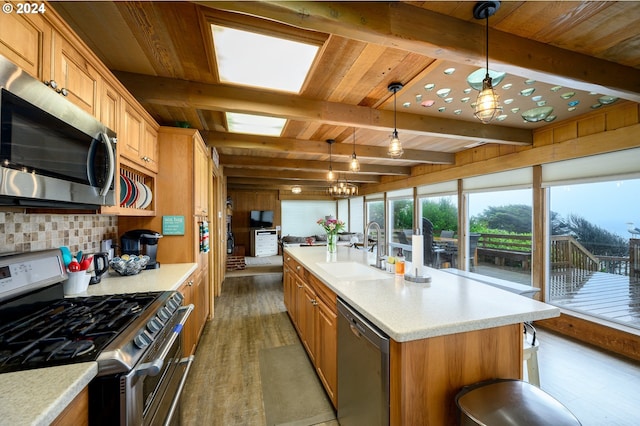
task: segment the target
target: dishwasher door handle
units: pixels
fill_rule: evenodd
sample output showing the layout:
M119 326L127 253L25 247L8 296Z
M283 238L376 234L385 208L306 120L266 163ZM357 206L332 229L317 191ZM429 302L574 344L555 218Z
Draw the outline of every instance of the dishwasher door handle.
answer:
M359 338L363 336L362 335L360 331L355 325L351 324L350 323L350 328L352 332L355 336Z

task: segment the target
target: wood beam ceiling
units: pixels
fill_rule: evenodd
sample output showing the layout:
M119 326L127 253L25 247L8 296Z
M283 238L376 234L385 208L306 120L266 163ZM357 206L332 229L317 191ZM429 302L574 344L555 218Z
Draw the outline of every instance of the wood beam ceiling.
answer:
M400 2L319 2L305 1L231 2L197 2L211 8L258 16L300 28L318 31L422 54L432 58L477 65L481 67L485 65L484 38L484 26L476 22L465 21ZM531 40L493 29L489 29L489 55L494 67L511 74L586 91L590 91L640 102L640 73L637 69Z
M115 72L116 75L141 103L158 104L179 107L262 115L351 127L358 127L389 132L394 129L394 112L347 104L301 98L300 96L267 91L263 89L238 88L226 85L197 83L176 79L121 72ZM532 145L532 131L525 129L510 128L496 125L488 126L478 122L470 122L398 112L397 117L398 129L408 133L445 137L453 137L474 142L523 145Z
M292 153L326 155L328 150L326 141L299 140L288 138L284 138L208 131L210 132L202 132L204 138L208 145L218 148L230 148L278 153ZM446 164L454 164L455 155L451 153L406 149L403 158L398 160L390 159L387 153L387 148L367 145L357 145L357 157L361 159L383 159L390 162L397 161L423 163ZM352 145L336 143L332 147L332 154L336 156L351 156L353 149Z

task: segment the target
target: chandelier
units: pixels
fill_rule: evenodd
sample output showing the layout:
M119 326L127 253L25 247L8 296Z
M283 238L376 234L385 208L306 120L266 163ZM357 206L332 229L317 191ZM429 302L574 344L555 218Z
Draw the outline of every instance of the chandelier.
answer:
M336 181L327 188L327 194L335 198L347 198L358 195L358 186L350 182L344 177L339 177Z

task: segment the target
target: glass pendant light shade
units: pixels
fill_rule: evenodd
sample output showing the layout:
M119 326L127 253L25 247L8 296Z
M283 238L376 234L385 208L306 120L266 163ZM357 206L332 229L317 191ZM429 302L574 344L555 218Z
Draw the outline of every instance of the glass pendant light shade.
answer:
M350 164L350 168L349 166L350 171L355 173L360 171L360 164L355 154L356 153L352 154L352 158Z
M486 24L486 41L485 45L486 51L486 75L482 83L482 89L479 94L476 101L474 114L483 124L487 124L493 120L500 113L501 109L498 98L493 88L492 80L489 74L489 57L488 53L489 45L489 17L493 15L497 11L500 6L500 1L485 1L477 3L474 7L473 16L477 19L484 19Z
M392 132L390 143L389 142L388 155L392 158L400 158L403 154L403 148L401 143L398 137L398 133L395 129L393 133Z
M350 171L355 173L360 171L360 165L356 155L355 148L355 129L354 127L353 136L353 150L352 157L350 163L349 169Z
M388 152L389 157L394 158L398 158L402 156L404 152L400 141L398 136L397 125L396 95L397 91L403 88L403 84L397 82L395 83L391 83L388 87L389 91L393 92L394 96L394 130L392 133L391 138L389 143Z
M328 143L329 147L330 160L329 169L327 175L327 180L328 182L332 182L336 180L336 177L332 169L332 148L331 150L332 144L336 141L333 139L327 139L326 142Z
M475 112L474 114L482 123L487 124L495 118L499 113L501 109L499 105L499 101L498 96L495 92L492 85L492 80L488 73L482 83L482 89L479 94L476 101Z

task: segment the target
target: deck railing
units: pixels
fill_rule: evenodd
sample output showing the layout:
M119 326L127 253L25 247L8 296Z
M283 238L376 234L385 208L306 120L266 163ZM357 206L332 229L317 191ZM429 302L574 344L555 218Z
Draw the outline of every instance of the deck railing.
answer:
M629 259L630 271L629 275L631 279L635 282L640 282L640 239L630 239L629 246L630 244L630 254Z
M551 258L551 269L554 271L567 271L573 269L577 269L585 271L598 271L600 268L600 263L597 257L592 254L581 244L571 236L552 236L551 241L551 248L550 252Z

